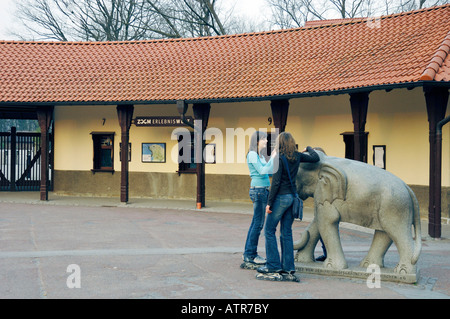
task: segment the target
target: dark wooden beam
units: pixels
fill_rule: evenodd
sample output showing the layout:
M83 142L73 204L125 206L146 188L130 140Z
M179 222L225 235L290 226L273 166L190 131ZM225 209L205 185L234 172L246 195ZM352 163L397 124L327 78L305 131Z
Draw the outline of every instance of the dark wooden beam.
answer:
M16 144L17 140L16 136L17 130L16 132L16 127L11 127L10 148L11 152L10 161L10 191L15 191L16 189ZM41 168L43 167L42 165Z
M203 151L205 147L205 142L203 138L203 135L207 127L211 108L210 104L194 104L193 107L194 119L195 141L195 161L197 165L197 209L200 209L205 206L205 191L206 187L205 182L205 162L203 156Z
M36 120L37 118L36 111L35 109L31 110L23 110L18 111L14 110L15 109L10 110L6 108L0 108L0 119L15 119L32 120Z
M367 156L364 143L365 139L365 128L367 116L369 97L369 92L361 92L359 93L350 94L350 102L351 106L352 116L354 127L354 160L365 162L366 161L365 157Z
M49 177L49 130L51 123L53 119L54 106L46 106L44 107L39 107L36 112L41 132L41 172L40 193L40 197L41 201L48 201Z
M281 133L285 131L285 127L286 127L289 108L289 100L285 99L281 100L272 100L271 103L271 107L274 126L279 129L279 133Z
M437 134L437 124L444 119L447 107L449 95L448 88L428 86L424 86L424 90L429 124L430 161L429 182L429 228L428 226L429 235L434 238L441 238L441 185L442 153L442 145Z
M129 164L128 160L129 140L129 131L131 126L134 109L134 105L118 105L117 110L118 118L121 129L121 180L120 195L120 199L122 203L127 203L129 199Z

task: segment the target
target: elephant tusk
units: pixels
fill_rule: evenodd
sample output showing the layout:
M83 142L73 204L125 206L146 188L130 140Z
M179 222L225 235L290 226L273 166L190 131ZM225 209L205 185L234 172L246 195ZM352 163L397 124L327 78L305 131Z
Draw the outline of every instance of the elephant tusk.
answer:
M305 247L309 240L310 236L310 234L308 230L305 230L302 234L300 240L294 242L294 250L301 250Z

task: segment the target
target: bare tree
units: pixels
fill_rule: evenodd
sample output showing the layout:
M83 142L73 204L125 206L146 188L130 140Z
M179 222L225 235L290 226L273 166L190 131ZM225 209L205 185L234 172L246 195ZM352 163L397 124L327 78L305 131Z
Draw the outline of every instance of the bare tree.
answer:
M379 16L379 15L396 13L418 9L449 3L450 0L317 0L266 0L267 4L272 8L272 23L276 26L282 28L299 27L303 26L306 21L339 18L349 18Z
M312 0L267 0L268 5L271 6L273 23L274 25L283 29L298 27L303 26L306 21L316 19L323 20L325 16L325 11L324 6L319 4L320 1L316 1L314 6Z
M366 15L371 0L302 0L267 0L268 5L272 8L273 24L281 28L298 27L303 26L306 21L313 20L322 20L332 18L352 18L363 15Z
M363 6L369 2L366 0L358 0L354 1L344 0L330 0L331 5L335 7L334 8L338 13L339 11L340 18L354 18L360 13Z
M218 12L222 9L218 4L218 0L18 0L17 5L17 13L18 17L34 39L49 39L61 41L75 40L90 41L116 41L161 38L171 38L222 35L234 29L235 20L229 19L226 11ZM24 34L21 38L28 38Z
M445 4L450 2L447 0L398 0L396 1L392 1L393 3L392 7L395 13L396 12L401 12L408 11L425 8Z
M66 0L20 0L17 5L18 16L33 38L58 40L63 41L73 40L112 41L141 39L145 34L144 26L145 18L143 9L145 4L145 0L92 0L88 1Z
M217 0L146 0L149 6L149 10L155 17L159 18L159 28L153 28L152 31L168 37L188 37L201 36L222 35L227 34L228 27L225 27L218 15L217 8Z

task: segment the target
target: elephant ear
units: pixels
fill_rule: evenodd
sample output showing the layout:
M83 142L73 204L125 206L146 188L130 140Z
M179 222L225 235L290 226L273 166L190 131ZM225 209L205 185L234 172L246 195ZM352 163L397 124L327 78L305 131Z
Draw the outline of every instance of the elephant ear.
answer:
M317 204L322 204L327 201L332 204L336 199L346 200L347 184L347 177L345 173L341 170L337 169L332 166L327 164L323 164L320 170L319 174L319 178L316 189L314 195L315 200Z

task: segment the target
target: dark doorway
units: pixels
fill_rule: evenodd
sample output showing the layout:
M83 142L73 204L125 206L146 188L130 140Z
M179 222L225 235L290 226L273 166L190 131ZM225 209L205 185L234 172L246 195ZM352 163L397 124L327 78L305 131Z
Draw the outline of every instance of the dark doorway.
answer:
M345 132L340 134L342 134L345 145L345 158L350 159L354 159L354 141L355 139L354 132ZM363 162L367 163L368 145L368 132L365 132L364 134L362 152L363 152L362 156L363 160Z

